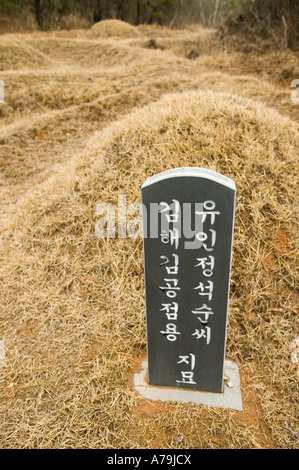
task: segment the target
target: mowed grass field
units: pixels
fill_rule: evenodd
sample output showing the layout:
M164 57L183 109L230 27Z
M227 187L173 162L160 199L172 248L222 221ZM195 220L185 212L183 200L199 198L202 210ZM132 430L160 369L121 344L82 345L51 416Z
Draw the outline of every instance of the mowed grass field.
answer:
M291 101L291 81L299 77L299 53L276 49L264 40L252 44L234 37L220 37L216 30L192 26L177 30L152 26L134 27L118 20L100 22L89 30L8 34L0 36L0 79L5 83L5 103L0 104L0 338L6 349L0 365L0 448L81 448L144 449L298 448L299 427L298 392L299 305L298 298L298 112L299 106ZM96 232L98 204L117 203L119 195L126 195L127 204L140 203L140 188L146 178L164 170L183 166L202 167L218 171L236 181L237 197L226 356L239 364L244 411L197 406L192 404L152 402L138 395L132 387L132 376L146 352L146 336L142 238L99 239Z

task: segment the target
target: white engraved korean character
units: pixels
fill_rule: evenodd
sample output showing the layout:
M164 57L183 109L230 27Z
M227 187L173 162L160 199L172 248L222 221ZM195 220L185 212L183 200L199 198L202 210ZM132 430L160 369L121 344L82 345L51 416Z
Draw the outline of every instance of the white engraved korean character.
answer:
M213 289L214 285L213 281L207 281L207 283L205 286L204 283L200 282L198 286L193 289L199 290L198 289L201 291L197 293L202 296L208 295L208 300L211 300L212 298Z
M163 291L165 291L167 296L170 298L175 298L177 295L177 290L181 290L181 288L177 286L178 282L178 279L164 279L165 283L166 281L166 286L159 286L159 288Z
M168 274L177 274L178 272L179 256L175 254L171 255L174 257L174 266L169 266L171 267L165 266L165 268ZM167 256L161 255L160 258L166 260L162 263L160 263L160 266L162 266L166 264L169 264L170 262L169 258Z
M206 277L210 277L213 275L213 271L215 262L215 260L214 256L209 255L208 257L198 258L197 257L198 264L194 265L196 267L200 266L201 267L203 271L203 275Z
M204 223L208 214L211 218L210 221L211 221L211 225L213 225L215 221L215 216L220 214L220 212L218 211L214 211L216 204L215 202L211 200L208 200L203 203L203 210L201 211L197 211L195 212L196 214L201 216L201 222Z
M160 233L161 241L164 244L168 244L169 242L172 246L174 245L176 250L178 248L179 240L179 229L177 228L172 228L174 229L166 230L161 230L162 233Z
M161 213L168 212L172 212L170 213L166 213L165 216L168 222L168 223L173 222L175 222L174 223L179 221L180 207L180 202L174 199L172 200L173 204L170 205L165 202L161 202L160 205L161 206L165 206L164 209L158 211Z
M161 331L159 332L166 336L167 340L170 341L176 341L178 335L182 334L176 330L177 326L175 324L171 323L170 323L166 325L166 331Z
M176 364L185 363L188 365L190 364L191 366L191 370L193 370L195 366L195 355L191 353L189 355L181 356L179 356L180 360L176 362L178 363Z
M199 330L197 329L195 329L194 334L193 332L192 336L195 336L196 339L200 339L203 338L206 340L207 346L210 342L211 336L211 328L207 326Z
M182 380L176 380L177 383L188 384L195 384L197 383L193 380L194 374L194 372L190 371L181 371L182 376Z
M202 243L203 248L204 247L206 251L212 251L216 241L216 231L212 229L208 229L211 234L211 241L209 242L210 246L208 249L207 243ZM205 242L208 238L208 237L207 233L203 232L199 232L196 234L196 238L201 242Z
M168 320L177 320L178 316L178 303L176 302L173 302L165 304L163 302L162 307L164 307L160 309L160 311L165 312L166 315Z
M203 304L202 307L195 308L195 310L192 310L192 313L199 316L198 317L198 318L202 324L207 324L209 320L209 316L214 314L214 313L210 307L209 307L205 304ZM200 317L203 315L203 318Z

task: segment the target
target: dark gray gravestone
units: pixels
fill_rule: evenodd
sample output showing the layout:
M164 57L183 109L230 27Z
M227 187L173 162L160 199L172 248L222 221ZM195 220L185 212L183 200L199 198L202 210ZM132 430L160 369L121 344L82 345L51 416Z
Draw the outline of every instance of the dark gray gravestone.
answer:
M148 381L150 385L188 388L203 391L222 392L226 337L230 274L235 203L235 185L232 180L216 172L200 168L179 168L161 173L147 179L142 187L143 234L146 301L148 363Z

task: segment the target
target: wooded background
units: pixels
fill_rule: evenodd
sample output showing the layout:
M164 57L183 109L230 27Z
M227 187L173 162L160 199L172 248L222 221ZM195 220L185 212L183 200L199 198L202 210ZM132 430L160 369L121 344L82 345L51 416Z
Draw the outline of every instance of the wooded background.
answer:
M241 31L252 37L258 35L265 37L278 30L286 45L291 47L299 42L299 28L298 24L299 12L299 2L294 0L87 0L83 1L75 0L0 0L0 15L26 22L30 16L40 30L57 29L71 29L81 27L88 27L99 21L111 18L122 20L135 25L156 23L176 27L188 23L194 23L199 22L206 26L226 26L231 31Z
M234 11L240 14L248 12L258 20L265 19L269 27L274 20L281 20L281 16L285 16L286 22L290 21L294 22L298 20L299 2L292 0L87 0L83 1L75 0L0 0L0 13L8 15L25 15L31 12L35 15L38 25L42 30L58 24L62 17L69 15L76 15L85 18L92 23L105 19L114 18L130 22L136 24L157 22L166 24L173 23L179 23L183 21L201 21L206 24L214 24L225 18Z

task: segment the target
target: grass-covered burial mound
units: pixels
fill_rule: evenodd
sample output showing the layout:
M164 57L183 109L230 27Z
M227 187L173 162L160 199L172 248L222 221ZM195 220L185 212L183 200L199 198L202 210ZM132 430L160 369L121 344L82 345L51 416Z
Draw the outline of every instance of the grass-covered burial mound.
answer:
M61 165L55 175L32 190L5 221L1 255L1 333L7 346L5 363L0 364L0 379L4 384L0 405L2 419L1 436L5 437L3 447L87 448L224 448L295 447L296 441L291 431L296 425L297 381L293 342L298 336L298 274L296 266L298 231L298 126L275 111L255 102L228 94L194 91L164 97L156 103L136 111L105 129L90 140L85 150ZM217 171L233 179L237 188L237 196L227 346L227 357L238 363L242 380L243 412L202 407L189 404L150 404L132 390L131 375L137 358L146 354L146 341L142 243L141 237L100 239L96 234L97 208L100 203L118 204L118 195L126 195L127 205L140 202L140 188L146 178L164 170L185 166L202 167Z

